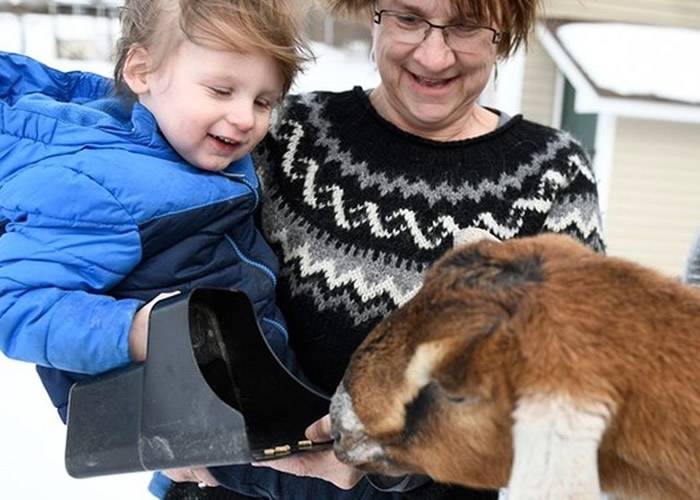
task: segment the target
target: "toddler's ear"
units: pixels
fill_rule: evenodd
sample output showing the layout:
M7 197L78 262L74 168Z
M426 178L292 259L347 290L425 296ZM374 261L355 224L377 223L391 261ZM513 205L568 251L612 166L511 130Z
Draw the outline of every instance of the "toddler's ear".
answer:
M149 91L148 75L151 67L151 57L147 49L143 47L136 46L131 48L127 56L122 73L124 81L135 95L140 97Z

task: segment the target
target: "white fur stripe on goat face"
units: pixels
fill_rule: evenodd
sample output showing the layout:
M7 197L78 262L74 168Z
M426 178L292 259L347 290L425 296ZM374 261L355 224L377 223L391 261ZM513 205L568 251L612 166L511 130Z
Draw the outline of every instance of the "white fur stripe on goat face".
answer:
M333 434L336 441L336 452L344 462L359 465L381 461L385 455L379 443L368 437L362 424L355 413L350 396L345 390L341 382L332 399L330 412L332 417Z

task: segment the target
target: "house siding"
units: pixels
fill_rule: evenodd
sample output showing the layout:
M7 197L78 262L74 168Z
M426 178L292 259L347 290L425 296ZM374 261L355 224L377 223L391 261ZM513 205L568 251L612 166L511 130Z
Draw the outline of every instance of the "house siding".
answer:
M697 28L700 24L700 2L696 0L545 0L544 7L544 15L548 17L569 18L592 20L621 21L672 26Z
M609 254L626 257L678 277L683 273L694 235L700 227L700 162L698 146L700 135L700 124L688 124L660 121L628 119L619 119L614 154L614 161L607 217L606 236Z
M555 126L559 123L553 123L553 111L554 107L557 69L554 63L540 43L533 39L529 46L526 58L522 97L522 113L527 119L550 126Z
M609 254L625 257L675 276L680 276L683 272L694 235L700 227L700 125L636 119L618 118L608 208L606 215L606 236ZM545 13L547 17L631 22L700 29L700 0L545 0ZM551 126L555 100L556 65L534 37L526 61L522 104L523 114L531 119Z

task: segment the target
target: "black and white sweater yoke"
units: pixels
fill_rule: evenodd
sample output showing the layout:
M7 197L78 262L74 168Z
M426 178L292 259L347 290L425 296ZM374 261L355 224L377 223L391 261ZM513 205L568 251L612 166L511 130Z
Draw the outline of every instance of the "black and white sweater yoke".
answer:
M393 126L375 112L364 90L359 88L343 93L314 93L289 97L279 111L271 131L254 156L263 185L262 225L265 234L280 258L279 304L286 317L294 350L309 378L331 393L341 378L351 353L381 319L412 296L421 285L424 271L453 245L454 237L467 228L481 228L501 239L551 232L565 232L601 251L603 247L594 175L584 152L571 135L515 117L494 132L472 139L450 142L436 142L411 135Z

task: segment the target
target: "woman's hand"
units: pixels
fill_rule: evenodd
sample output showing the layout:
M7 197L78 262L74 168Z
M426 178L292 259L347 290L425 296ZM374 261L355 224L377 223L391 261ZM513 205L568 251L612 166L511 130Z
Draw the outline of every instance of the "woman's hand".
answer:
M337 460L332 450L324 450L324 451L300 453L296 455L275 460L256 463L252 465L270 467L279 471L300 476L319 478L332 483L341 489L348 490L354 487L363 476L362 472ZM331 440L330 429L331 431L330 416L326 415L307 428L305 432L307 438L315 442Z
M157 302L180 293L180 291L162 293L157 296L138 310L135 315L130 328L128 340L130 357L133 362L141 362L145 361L147 354L148 326L151 311Z
M220 486L218 482L206 468L177 468L173 469L168 469L161 472L175 482L196 482L200 488Z

